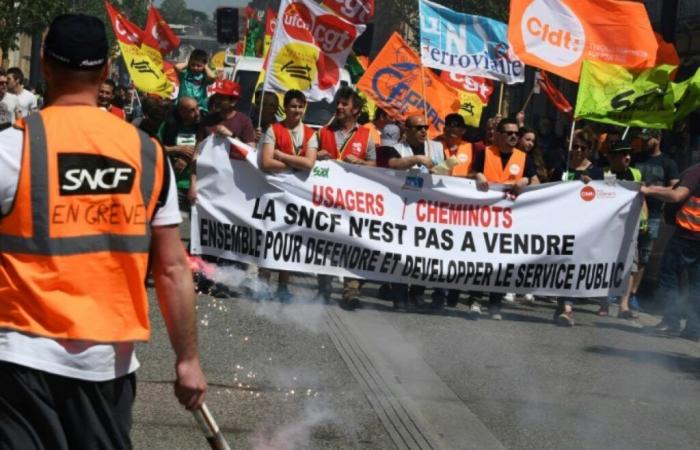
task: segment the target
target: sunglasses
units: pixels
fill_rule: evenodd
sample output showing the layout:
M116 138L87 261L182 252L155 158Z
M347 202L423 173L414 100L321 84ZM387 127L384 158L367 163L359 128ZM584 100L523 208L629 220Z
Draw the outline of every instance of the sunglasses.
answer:
M429 127L428 125L412 125L407 127L413 129L420 131L427 131Z
M572 147L572 150L587 150L588 148L588 146L576 144L575 143Z
M500 133L510 136L515 136L519 135L519 132L517 131L504 131Z

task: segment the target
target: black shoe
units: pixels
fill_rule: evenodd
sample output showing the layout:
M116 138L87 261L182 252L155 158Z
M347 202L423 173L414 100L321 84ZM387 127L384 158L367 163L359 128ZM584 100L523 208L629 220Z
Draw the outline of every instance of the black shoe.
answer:
M690 331L687 327L682 331L680 332L679 337L683 339L689 340L693 342L700 343L700 332L696 331Z
M358 298L342 298L340 302L339 301L339 306L343 309L348 311L352 311L359 307L360 303L360 302Z
M676 335L681 332L681 328L680 324L676 324L670 323L664 320L663 320L654 326L645 328L646 331L654 333L660 333Z
M221 283L214 283L212 287L209 290L208 295L217 298L225 298L236 297L238 296L237 292L233 291L227 286Z
M384 300L391 300L393 295L392 286L388 283L384 283L378 288L377 295L378 298Z
M274 298L281 303L284 304L290 303L293 298L293 294L286 288L278 288L276 292L275 293Z

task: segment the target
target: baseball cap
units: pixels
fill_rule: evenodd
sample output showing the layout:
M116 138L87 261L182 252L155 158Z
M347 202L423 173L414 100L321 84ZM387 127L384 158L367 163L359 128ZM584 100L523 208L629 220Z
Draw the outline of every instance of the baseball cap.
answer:
M629 144L630 143L621 143L619 144L614 146L608 150L608 154L618 154L623 153L630 154L634 151L633 150Z
M400 139L401 132L398 126L394 124L388 124L381 130L381 146L392 146L398 143Z
M225 96L237 97L236 98L240 97L240 87L239 83L230 80L225 79L221 80L217 80L213 85L212 88L212 95L217 94Z
M109 48L104 23L97 17L81 14L64 14L56 17L50 25L44 40L43 54L71 69L80 70L96 70L102 68L107 62Z

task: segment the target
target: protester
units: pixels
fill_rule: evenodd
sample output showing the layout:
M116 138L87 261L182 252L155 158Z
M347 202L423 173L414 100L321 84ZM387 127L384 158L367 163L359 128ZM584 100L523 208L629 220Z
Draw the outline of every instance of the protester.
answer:
M278 122L276 116L279 109L279 100L277 94L267 91L264 94L262 102L262 112L257 105L260 105L260 96L262 95L262 91L256 91L254 103L256 105L250 118L255 126L255 141L261 149L263 135L271 124ZM261 124L257 124L259 120Z
M98 91L97 103L99 107L111 113L122 120L126 120L126 116L124 110L117 106L113 105L114 95L116 84L110 79L105 79L101 84Z
M565 180L570 181L581 181L586 184L592 180L604 180L604 172L591 161L595 152L597 140L594 131L587 127L582 129L576 130L570 152L567 170L565 174ZM568 297L559 297L557 301L558 304L553 317L554 322L559 326L570 327L575 325L573 309L574 298Z
M182 97L195 98L198 102L199 108L208 111L207 92L207 87L217 78L215 73L208 67L208 57L206 51L199 49L194 49L191 53L186 63L181 63L175 64L175 68L178 74L179 82L178 103Z
M4 448L25 449L60 449L131 448L130 435L136 384L134 372L138 366L134 351L135 343L149 338L148 299L144 284L149 257L152 265L156 291L175 354L175 396L190 411L202 406L207 387L198 356L195 303L192 279L176 228L179 219L171 170L159 144L130 125L98 110L96 92L111 70L108 61L109 46L102 21L92 16L72 14L55 17L44 38L41 66L50 91L48 107L0 134L2 172L0 209L4 217L0 224L2 302L0 308L0 434ZM61 173L62 162L91 171L98 164L113 164L126 178L114 178L118 186L80 184L81 195L64 195L65 183L75 182ZM63 205L68 210L107 204L110 210L129 211L144 204L143 222L130 220L127 216L112 214L109 221L92 221L89 214L77 214L71 227L55 221L55 210L49 211L49 205Z
M700 343L700 164L695 164L681 174L679 182L672 187L666 186L642 186L641 191L646 197L669 203L677 203L683 206L677 211L674 233L667 245L663 255L656 294L657 298L667 305L662 321L653 328L658 332L671 333L680 331L681 337ZM682 303L680 292L681 277L682 271L687 271L688 288L687 301L687 308ZM681 332L681 318L685 309L688 319L685 327Z
M391 123L390 119L385 111L377 106L374 113L373 120L365 125L370 131L370 135L377 146L381 140L381 133L383 129L387 124Z
M562 176L567 166L568 156L563 144L563 139L555 133L553 122L550 118L545 116L540 118L537 122L537 140L544 157L546 165L549 170L549 179L553 181L558 181L562 179Z
M365 103L355 90L349 87L341 87L335 96L336 110L334 118L331 124L321 129L318 134L319 146L317 157L320 160L332 159L357 165L376 166L376 155L375 144L369 129L357 123L357 119ZM342 295L340 303L341 308L352 311L360 305L359 297L362 281L351 277L344 277ZM318 274L319 296L325 301L330 301L333 276Z
M290 90L285 94L283 104L286 116L284 120L271 125L266 132L263 142L260 163L261 169L268 172L278 172L292 169L310 171L316 162L318 147L318 139L313 129L302 122L306 106L306 97L300 90ZM288 288L290 271L279 271L278 288L275 297L282 302L288 302L292 296Z
M166 108L161 98L154 96L146 96L142 102L143 110L143 116L132 121L132 124L136 126L150 136L154 137L156 136L164 121L167 114Z
M166 118L158 132L158 136L165 149L174 169L175 173L178 197L178 203L183 222L180 227L180 236L189 248L190 234L190 214L191 204L188 198L188 192L192 183L193 161L195 153L196 135L200 122L200 111L196 100L189 97L182 97L177 106Z
M410 115L405 122L405 140L394 145L392 149L387 152L387 167L394 169L415 171L415 175L428 172L435 166L441 164L444 160L444 149L442 143L428 139L428 126L424 115ZM422 308L429 306L424 301L425 286L413 285L409 286L405 284L393 283L392 288L393 305L395 309L403 309ZM432 306L439 309L444 304L444 290L435 290ZM417 176L411 176L412 180Z
M24 88L25 80L23 72L17 67L12 67L7 70L7 87L9 92L16 95L18 100L18 109L20 117L25 117L38 109L36 95L28 90Z
M537 135L534 129L526 126L521 126L519 129L519 138L517 148L532 156L536 168L538 180L542 183L549 181L549 173L541 150L538 144Z
M16 95L8 92L8 78L5 72L0 69L0 129L5 129L15 122L17 112L19 108L19 100Z
M662 134L660 130L644 130L638 136L642 144L642 150L633 156L633 164L640 172L646 186L673 186L678 182L679 172L675 161L661 152ZM644 278L645 270L648 263L663 220L663 202L651 197L646 199L646 203L648 211L647 227L645 232L639 231L638 244L639 259L638 270L634 276L630 299L630 309L638 309L638 302L636 294Z
M255 148L255 133L251 119L246 115L237 111L236 106L240 96L240 84L229 80L218 80L213 84L212 91L212 95L209 100L209 113L202 121L202 125L199 130L197 140L201 141L211 134L215 133L227 137L234 137Z
M609 149L607 158L609 163L608 167L604 168L604 173L614 175L616 180L625 181L633 181L639 183L644 182L641 171L631 166L631 155L632 149L622 142L618 146ZM618 318L627 319L631 319L636 318L636 314L630 310L629 302L635 275L638 272L639 256L638 246L635 246L634 259L631 272L632 272L627 289L619 301L619 305ZM646 233L648 229L646 206L644 204L640 220L639 233ZM609 315L609 305L610 299L603 299L598 314L604 316Z
M396 152L394 148L401 140L401 130L397 125L390 123L383 128L380 137L380 146L376 149L377 157L377 167L388 168L388 163L390 158L395 156Z
M490 183L510 185L509 193L514 197L518 195L529 185L539 184L536 167L532 156L516 148L519 138L519 128L515 119L505 118L498 123L494 137L494 145L487 147L484 152L476 155L472 169L475 174L478 190L488 190ZM489 297L489 315L494 320L501 320L501 302L503 298L503 294L491 293ZM473 318L477 318L481 313L479 305L475 301L470 300L470 313Z

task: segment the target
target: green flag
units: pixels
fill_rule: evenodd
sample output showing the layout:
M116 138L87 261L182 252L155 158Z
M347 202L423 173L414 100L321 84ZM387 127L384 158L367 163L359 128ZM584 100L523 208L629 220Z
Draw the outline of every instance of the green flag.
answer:
M679 83L671 83L671 88L673 92L674 101L676 108L676 121L681 120L700 107L700 68L691 78Z
M687 90L673 89L669 76L676 66L662 65L642 71L632 71L622 66L587 60L583 63L574 117L621 126L632 126L646 128L671 128L676 118L676 102Z

